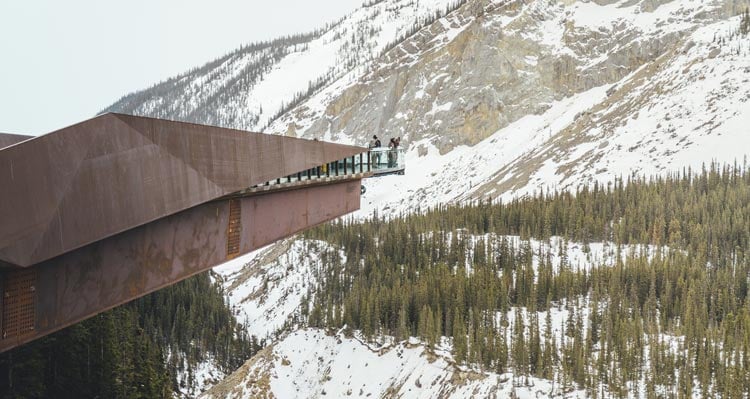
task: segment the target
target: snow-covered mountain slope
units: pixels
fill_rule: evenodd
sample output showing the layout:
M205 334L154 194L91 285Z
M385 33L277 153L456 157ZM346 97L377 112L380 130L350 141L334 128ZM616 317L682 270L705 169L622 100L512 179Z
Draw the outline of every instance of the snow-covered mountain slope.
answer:
M243 398L267 397L288 398L319 397L325 392L333 397L353 396L374 397L402 396L407 397L491 397L492 392L503 398L513 391L520 397L582 397L583 393L566 390L557 382L534 378L515 378L509 373L501 374L457 367L451 357L450 341L444 339L438 350L430 350L414 338L410 342L394 343L390 337L381 337L384 346L375 348L360 338L346 338L340 334L331 336L320 330L298 330L312 302L311 297L325 269L323 262L345 262L345 253L325 242L297 237L265 248L244 259L235 260L215 269L229 295L234 310L239 318L246 321L251 332L262 338L268 338L269 347L251 359L241 368L208 391L204 396L220 398L228 397ZM626 263L629 256L653 256L657 247L627 246L619 248L611 242L593 242L586 245L554 236L547 240L523 240L517 236L496 236L491 235L467 236L466 268L471 272L470 261L475 246L481 240L505 240L515 249L527 246L532 254L532 266L536 269L542 261L547 261L556 272L564 264L567 269L590 271L594 268L615 266L618 255ZM564 338L562 329L574 308L562 304L551 310L552 330L561 348ZM546 329L546 312L539 312L540 333ZM505 315L511 326L516 314L514 308ZM209 388L216 381L203 378L201 387ZM465 231L447 232L446 240L450 243L452 234L465 235ZM538 257L551 249L551 258L542 260ZM519 309L523 317L528 318L530 314L524 309Z
M742 161L749 151L747 99L750 94L750 37L737 35L740 11L750 5L749 0L597 0L593 1L447 0L387 0L369 3L329 28L318 33L246 47L201 68L144 91L130 95L108 109L250 129L268 126L267 132L364 145L374 132L386 140L399 135L408 147L406 175L369 180L360 216L369 216L375 209L385 214L453 201L484 197L505 199L548 188L566 189L636 173L647 175L670 172L716 160L724 162ZM391 40L414 33L387 52ZM433 14L454 7L454 11L436 20Z
M606 182L631 173L643 175L659 175L687 167L700 168L702 163L719 162L741 162L750 152L750 136L747 129L750 117L750 37L731 36L740 23L738 17L699 28L677 46L608 89L609 94L543 143L499 170L472 195L481 196L490 192L503 193L533 190L535 181L563 188L570 188L594 181Z
M238 321L246 326L249 333L261 339L273 339L280 329L298 324L304 304L310 303L313 294L322 277L321 272L323 262L346 261L343 252L333 248L326 242L296 238L291 238L254 252L248 256L236 259L214 269L228 294L230 303Z
M225 379L229 375L216 366L217 362L213 358L208 358L191 367L184 361L176 376L177 390L174 394L174 398L193 398ZM171 357L167 354L167 363Z
M457 365L451 354L452 349L450 340L444 337L436 347L429 347L413 337L396 343L391 337L381 337L381 343L369 342L355 333L353 337L347 337L340 331L334 334L318 329L301 329L290 333L264 350L223 381L200 396L204 398L307 398L311 397L436 398L589 398L585 391L576 389L556 372L550 379L515 375L510 371L499 374L495 371ZM531 312L525 308L512 308L503 316L508 326L501 328L510 343L511 331L518 322L530 327L532 315L538 322L538 333L542 340L547 340L547 331L559 349L573 341L565 332L565 326L579 319L588 329L590 303L573 304L561 303L547 311ZM661 344L671 346L675 352L680 350L680 337L661 334ZM628 392L627 398L646 397L645 381ZM608 394L606 388L602 387L602 394ZM650 368L647 359L644 368Z
M248 332L260 339L273 339L278 331L300 324L301 316L307 312L322 276L324 263L333 262L346 263L346 257L343 251L324 241L293 237L228 262L214 269L215 274L227 292L230 303L237 319L248 327ZM574 270L589 270L596 266L613 266L617 258L617 246L610 242L593 242L586 245L576 242L566 242L560 237L553 236L547 242L534 239L526 241L517 236L489 236L470 236L466 262L468 268L473 254L473 244L479 239L508 240L509 244L517 249L527 244L532 252L534 268L540 261L538 255L541 250L555 249L555 255L550 260L553 269L558 271L564 253L567 265ZM634 246L621 248L620 255L622 259L631 254L641 254L644 250L650 255L657 249Z
M260 129L289 105L297 101L308 92L344 76L361 74L375 58L399 40L423 24L460 3L456 0L380 0L365 2L362 7L332 25L315 32L245 46L203 66L142 91L129 94L103 111L109 111L187 121L250 130Z
M376 347L356 338L348 338L341 334L331 336L320 330L297 330L278 343L269 347L244 365L231 376L201 396L205 398L276 398L341 397L477 398L504 398L514 394L519 398L554 397L585 398L583 391L564 391L562 386L551 381L531 377L519 379L508 373L481 372L457 367L450 356L450 348L446 346L433 351L413 340Z
M556 2L504 0L473 0L422 30L383 56L371 70L349 85L332 85L274 123L270 130L279 132L293 129L309 137L331 137L350 136L362 144L373 133L402 137L411 143L427 138L444 153L461 144L475 144L491 134L526 115L544 113L553 101L603 85L612 84L671 50L688 34L698 28L744 11L743 1L725 0L702 1L695 0Z
M697 1L500 2L475 0L429 26L382 57L372 71L353 83L347 80L334 83L273 123L269 129L278 133L295 131L302 136L364 144L373 132L385 137L401 136L409 147L406 175L370 180L360 216L373 212L406 211L449 201L480 197L509 198L544 188L565 189L637 173L648 175L675 171L687 166L700 167L702 163L742 161L749 151L750 138L743 127L750 122L747 99L750 94L750 37L737 35L740 17L732 17L747 6L747 1Z

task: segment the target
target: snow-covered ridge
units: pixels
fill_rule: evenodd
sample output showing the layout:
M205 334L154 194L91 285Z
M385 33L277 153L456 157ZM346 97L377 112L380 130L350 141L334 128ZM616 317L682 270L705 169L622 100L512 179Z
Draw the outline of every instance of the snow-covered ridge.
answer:
M276 40L266 45L244 47L202 67L148 89L129 95L104 110L188 121L249 130L262 128L287 104L291 103L298 95L306 93L311 87L348 74L355 76L365 70L372 60L396 40L410 32L414 25L448 9L457 0L385 0L364 5L328 28L316 33Z
M405 176L395 176L368 180L360 217L367 217L377 210L382 215L410 211L448 202L479 198L512 199L544 190L570 190L595 182L605 183L635 174L646 177L675 172L687 167L698 168L713 161L725 163L742 162L750 153L750 138L746 128L750 123L750 112L744 112L750 102L750 37L735 34L739 25L738 16L696 28L657 58L616 81L547 104L545 112L524 116L473 145L460 145L444 155L429 137L412 143L407 154L407 172Z
M498 374L491 372L480 372L457 367L449 354L449 346L433 351L414 340L376 349L356 338L348 338L340 334L331 336L320 330L295 331L246 364L228 379L204 394L203 398L246 398L269 397L285 398L332 397L364 397L377 398L388 397L437 398L509 397L514 392L518 398L536 398L539 393L551 396L557 390L558 394L562 393L560 387L555 388L554 382L528 377L529 384L518 384L511 374ZM567 398L584 398L584 392L568 392Z

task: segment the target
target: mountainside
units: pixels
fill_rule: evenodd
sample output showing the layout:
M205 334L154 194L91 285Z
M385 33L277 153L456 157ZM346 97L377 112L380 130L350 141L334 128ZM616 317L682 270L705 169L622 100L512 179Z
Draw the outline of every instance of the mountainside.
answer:
M740 128L750 122L750 113L742 112L750 96L750 39L739 32L739 13L750 5L748 0L495 1L389 0L373 2L320 32L245 47L200 68L143 91L126 96L107 110L251 129L264 129L268 132L364 145L374 133L385 139L400 135L408 148L406 176L370 180L360 216L370 215L374 209L386 213L470 198L515 198L542 188L570 188L633 173L648 175L671 172L719 159L742 162L750 147L750 139Z
M481 204L453 206L393 218L342 222L316 228L290 245L287 253L268 251L247 269L296 268L298 257L330 250L328 260L300 268L323 278L302 290L310 294L294 309L293 303L279 300L294 321L271 345L207 393L206 397L417 397L508 397L547 397L641 398L646 397L744 398L750 393L750 265L748 259L750 240L750 168L713 167L708 170L649 181L634 180L572 193L539 195L507 204ZM280 279L270 291L296 292L302 288L298 278ZM269 316L278 317L277 311L265 304ZM256 308L259 304L248 301L245 306ZM299 326L315 328L300 332Z
M503 398L515 394L517 398L533 398L554 392L554 382L532 377L528 379L529 385L516 385L512 374L482 373L458 367L446 349L432 350L416 340L394 344L380 345L369 344L360 338L347 337L343 334L329 335L319 329L295 331L280 342L269 347L240 368L236 373L200 397L207 398L254 398L363 397L403 397L427 399L441 397L464 398ZM584 398L586 394L580 390L567 393L569 398Z
M351 75L356 76L366 69L370 62L401 39L430 21L460 4L459 0L376 0L367 2L358 10L327 27L311 33L295 35L267 42L250 44L191 71L158 84L148 89L127 95L102 111L148 116L249 130L259 130L290 106L308 94L344 76Z
M200 396L206 398L299 398L329 396L435 398L507 397L512 391L518 398L557 397L567 391L566 398L586 398L585 391L562 387L562 382L538 377L518 375L511 372L500 373L458 365L452 354L452 342L444 337L438 346L431 346L416 338L398 342L388 336L379 336L380 343L372 343L360 333L350 337L339 331L335 335L323 329L298 329L308 324L316 293L332 264L346 264L346 253L324 241L299 237L259 250L251 259L227 264L216 269L230 293L230 300L238 318L248 321L248 329L260 337L268 338L270 345L227 378ZM618 257L624 262L627 255L645 252L651 258L657 251L656 246L621 248L611 242L568 242L559 237L551 237L548 241L536 240L525 241L518 236L474 236L458 230L458 240L469 240L463 262L468 269L472 268L475 250L480 241L507 240L517 251L528 243L531 251L533 268L538 271L547 261L556 274L565 268L590 271L596 267L613 267ZM563 341L564 326L575 314L572 307L561 305L550 310L550 329L558 341ZM521 311L525 320L532 316L524 309L515 308L506 313L507 320L514 320L517 311ZM549 260L540 254L551 248L559 249ZM541 330L546 322L546 312L540 312ZM450 242L453 236L449 232L445 239Z
M741 18L735 16L749 4L745 1L677 1L563 2L481 1L471 1L414 35L381 58L371 72L354 82L342 81L332 85L271 124L270 131L364 144L373 132L385 137L401 136L408 145L407 177L371 182L362 213L397 211L456 200L485 197L513 198L543 188L570 188L633 173L647 175L671 172L719 159L742 162L750 142L741 127L750 122L750 113L742 112L750 96L750 37L738 33Z
M245 325L250 335L263 339L273 340L280 330L298 325L306 320L307 310L317 288L325 276L321 274L325 263L345 261L345 255L323 241L303 240L296 237L282 241L259 250L249 256L229 262L214 269L229 297L229 302L239 322Z
M328 336L324 330L297 331L299 327L307 324L315 294L328 268L325 264L342 264L346 262L345 254L324 241L297 237L258 251L251 259L227 264L216 269L230 293L230 300L238 318L247 320L250 331L259 336L268 338L272 344L229 377L202 396L207 397L268 397L299 398L319 396L325 392L333 397L370 395L377 397L398 392L413 397L419 391L422 397L434 397L439 392L445 394L456 390L469 394L476 388L487 390L505 386L509 392L513 384L508 382L512 375L498 376L494 375L486 376L467 370L463 373L483 382L460 390L453 386L453 373L462 373L451 357L449 344L437 352L430 350L416 340L408 345L390 343L376 347L361 337ZM594 252L587 255L581 252L581 245L570 243L571 264L589 268L592 260L612 260L613 248L608 251L593 243ZM423 391L414 384L428 380ZM513 237L516 247L521 245L519 237Z
M387 219L440 205L487 198L509 201L543 192L572 191L595 183L604 188L634 176L664 176L690 168L694 173L710 162L745 164L750 150L750 25L738 15L750 5L750 0L531 0L387 0L371 2L322 31L244 47L207 65L143 91L126 96L106 110L139 114L362 145L375 133L385 140L400 135L408 150L406 175L368 179L357 221L368 220L374 213ZM383 347L369 343L373 326L358 320L353 332L340 330L342 320L329 321L343 306L335 294L322 304L319 296L345 275L332 272L337 266L372 263L366 251L350 253L318 236L286 240L216 269L237 320L271 345L208 394L214 397L296 396L452 397L483 396L487 392L524 397L573 397L590 395L598 381L585 380L577 369L560 386L561 370L574 364L570 357L551 375L527 377L493 367L479 371L454 358L449 330L435 343L423 338L395 342L388 331L375 337ZM690 359L713 362L715 368L725 370L749 363L739 354L736 361L716 348L731 344L723 319L712 319L710 344L685 343L683 319L688 312L686 296L703 311L713 306L699 301L716 275L715 261L690 263L691 274L678 276L675 266L652 262L648 255L639 260L623 281L638 277L621 310L630 316L617 327L637 332L615 343L623 348L641 344L640 354L620 352L588 373L615 379L598 392L616 397L639 397L651 392L677 396L691 367L656 382L640 371L618 376L623 361L628 366L674 368ZM558 236L531 239L531 267L535 274L546 250L557 278L557 266L575 258L580 281L590 277L581 271L621 269L616 251L652 254L658 246L687 271L686 252L700 253L699 237L682 247L662 248L674 230L667 211L659 226L632 230L620 241L634 244L622 251L613 238L571 241ZM640 331L651 313L641 319L626 310L645 306L651 280L684 296L685 302L671 307L657 333ZM712 397L742 378L721 371L716 375L698 375L702 393L693 397ZM556 304L567 309L553 317L555 327L573 319L567 304L581 300L584 325L591 314L590 292L582 291ZM545 318L517 303L506 311L509 319L517 312L527 317ZM574 352L574 338L555 330L554 339ZM715 225L739 225L744 211L736 211ZM668 268L658 277L645 276L643 265ZM520 248L529 231L504 235ZM630 380L629 392L616 391L617 377ZM739 288L731 305L741 307L746 288ZM682 221L685 233L708 233ZM572 388L575 382L590 387L586 393ZM586 347L595 353L613 342L608 343ZM658 291L659 301L678 294ZM364 362L349 363L351 352ZM653 222L651 214L641 217L644 224ZM419 320L421 308L409 316ZM502 326L507 335L515 328Z
M622 1L568 2L475 0L466 3L459 9L422 30L389 52L374 65L373 69L347 88L332 87L278 120L274 127L284 131L291 125L305 136L318 137L330 131L334 139L340 135L353 136L361 143L372 131L389 136L402 136L412 143L428 138L443 154L459 144L473 145L523 116L543 114L556 101L593 88L613 84L644 65L652 63L670 51L680 50L679 42L694 29L739 13L745 8L737 1Z

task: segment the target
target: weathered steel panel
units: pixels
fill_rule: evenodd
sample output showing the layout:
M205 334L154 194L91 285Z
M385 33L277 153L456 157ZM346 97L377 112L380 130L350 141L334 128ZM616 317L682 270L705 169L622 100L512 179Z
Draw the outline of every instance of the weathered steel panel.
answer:
M283 237L295 234L310 226L316 225L322 220L330 220L339 216L342 209L346 209L350 212L359 209L361 179L346 183L338 183L338 190L330 190L327 185L309 187L303 190L296 190L286 191L287 195L280 195L274 196L264 195L253 197L251 202L243 202L242 211L242 219L252 221L253 228L242 230L242 251L247 252L271 243ZM288 209L287 213L275 211L277 209ZM255 226L264 226L256 229Z
M7 270L0 273L4 282L16 279L17 273L32 272L35 276L35 322L31 333L0 339L0 352L48 334L108 309L164 287L223 263L228 255L228 229L233 199L239 202L240 218L240 254L244 254L310 227L359 209L360 178L244 197L209 202L129 230L24 269Z
M0 260L24 268L152 221L272 179L363 152L363 148L179 122L115 114L107 114L0 150L0 186L4 192L0 206Z
M20 135L16 134L0 133L0 150L11 145L25 141L29 139L33 138L33 136Z

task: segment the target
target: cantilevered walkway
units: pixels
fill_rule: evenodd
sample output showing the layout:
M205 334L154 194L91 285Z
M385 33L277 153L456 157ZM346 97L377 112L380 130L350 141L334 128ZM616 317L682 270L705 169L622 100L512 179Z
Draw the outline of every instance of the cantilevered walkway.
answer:
M2 294L0 325L0 352L32 340L169 285L302 230L359 209L361 179L370 175L371 164L364 148L178 122L116 114L106 114L37 138L0 134L0 290Z

